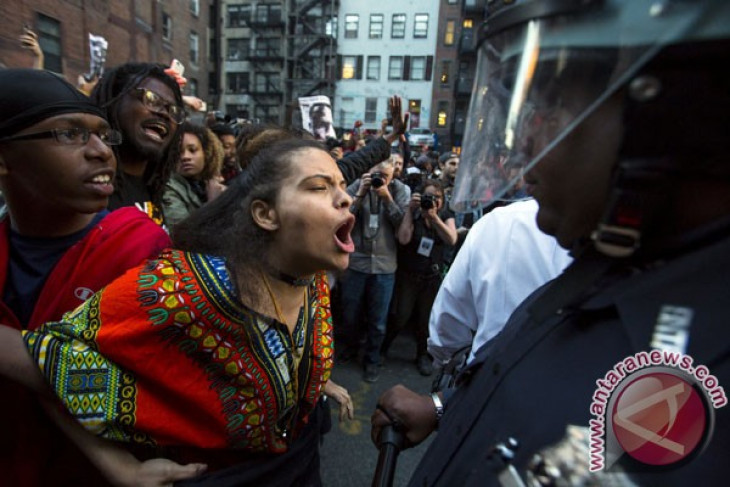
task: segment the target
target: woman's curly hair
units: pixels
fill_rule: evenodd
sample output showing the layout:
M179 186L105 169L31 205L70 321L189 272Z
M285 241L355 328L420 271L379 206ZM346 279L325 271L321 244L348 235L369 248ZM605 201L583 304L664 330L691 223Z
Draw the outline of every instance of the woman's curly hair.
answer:
M253 275L265 268L275 233L262 228L254 222L251 210L254 201L261 200L273 206L276 202L284 180L291 174L295 154L308 149L326 150L321 142L302 139L288 132L288 138L275 143L257 153L247 168L231 182L227 189L217 198L191 213L186 219L171 228L171 238L176 249L225 257L229 268L240 277ZM243 294L256 297L257 289L238 289ZM257 279L244 279L238 282L239 286L247 282L258 283Z
M219 175L222 168L224 156L224 150L222 144L217 136L209 129L201 125L189 122L185 122L182 127L183 134L192 134L196 136L200 142L204 153L204 167L200 175L199 179L203 181L207 181Z

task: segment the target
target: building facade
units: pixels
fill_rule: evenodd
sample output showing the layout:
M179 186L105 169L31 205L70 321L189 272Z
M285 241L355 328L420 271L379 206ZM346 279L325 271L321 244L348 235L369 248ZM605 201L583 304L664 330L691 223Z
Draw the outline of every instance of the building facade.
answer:
M3 26L0 30L0 62L6 67L31 67L33 61L29 52L21 47L19 39L25 24L36 32L45 58L45 68L64 75L70 82L75 83L79 75L89 71L90 57L88 34L103 36L108 42L106 62L107 67L130 61L170 63L175 57L185 65L185 76L189 81L184 93L205 98L208 93L208 47L210 14L214 9L215 0L3 0L0 4L0 16L3 20Z
M432 106L430 121L430 127L437 136L441 150L448 150L453 146L452 127L455 107L454 98L454 93L459 65L458 50L462 27L462 0L441 0L438 21L438 31L435 51Z
M463 139L466 119L473 87L477 64L476 46L478 29L484 20L484 12L486 0L462 0L461 30L458 38L456 76L454 82L452 95L453 105L453 120L448 124L452 146L460 147Z
M316 94L323 94L332 97L334 93L334 72L336 49L336 40L333 34L338 2L333 0L222 0L220 5L221 19L220 51L222 56L220 82L222 91L216 105L229 116L285 125L291 124L296 118L298 97Z
M341 129L351 129L357 119L363 121L365 129L380 129L382 119L388 117L388 98L392 95L400 95L411 114L411 127L431 127L434 57L437 39L439 3L446 0L403 0L396 2L385 0L373 0L366 2L355 0L341 0L337 25L337 81L333 103L334 124Z

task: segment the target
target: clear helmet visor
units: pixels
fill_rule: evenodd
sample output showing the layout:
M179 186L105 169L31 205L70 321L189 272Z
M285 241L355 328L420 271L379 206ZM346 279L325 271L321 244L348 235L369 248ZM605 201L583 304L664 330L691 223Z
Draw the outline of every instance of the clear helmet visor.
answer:
M606 1L603 9L574 15L559 15L526 22L489 37L480 46L475 82L468 114L460 164L451 201L452 210L459 212L486 206L496 201L511 201L529 196L529 188L524 186L522 175L541 160L604 101L627 82L666 45L696 38L709 38L723 35L728 28L718 24L718 20L728 20L730 2L667 2L671 11L658 15L655 1L631 0L627 2Z

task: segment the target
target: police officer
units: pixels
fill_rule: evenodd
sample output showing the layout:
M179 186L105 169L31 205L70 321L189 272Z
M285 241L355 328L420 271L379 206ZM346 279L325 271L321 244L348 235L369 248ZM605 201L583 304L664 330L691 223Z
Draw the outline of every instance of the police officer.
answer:
M395 424L405 432L407 444L417 444L438 427L438 433L414 474L410 485L501 485L562 479L568 485L595 466L616 475L619 469L640 485L716 485L725 478L730 440L730 412L723 387L730 387L730 330L724 305L730 300L730 92L730 3L725 0L517 0L487 1L487 20L480 30L479 65L452 207L483 197L500 198L513 184L501 166L493 167L483 161L501 161L489 153L496 142L508 149L506 164L512 157L527 161L524 179L540 206L536 223L576 257L564 274L534 293L515 311L501 334L486 344L459 378L455 391L424 396L399 385L383 393L372 418L374 440L384 426ZM545 460L567 432L574 440L576 430L594 441L569 459ZM660 360L636 365L636 358L653 351ZM685 359L685 368L667 362L673 355Z

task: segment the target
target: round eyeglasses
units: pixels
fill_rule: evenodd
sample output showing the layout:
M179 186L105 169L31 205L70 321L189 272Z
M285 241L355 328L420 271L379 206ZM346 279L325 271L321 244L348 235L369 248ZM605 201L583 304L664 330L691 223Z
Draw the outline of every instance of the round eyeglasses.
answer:
M142 102L145 107L154 112L168 115L172 121L179 124L185 121L187 116L183 107L167 101L160 95L150 90L143 88L137 88L133 90L134 95Z
M30 140L53 138L59 143L65 145L85 145L90 140L91 134L97 135L102 142L109 146L120 145L122 142L122 135L119 131L109 128L105 128L98 130L93 130L83 127L72 127L74 128L57 129L53 129L46 131L28 134L17 135L0 138L0 143L4 142Z

